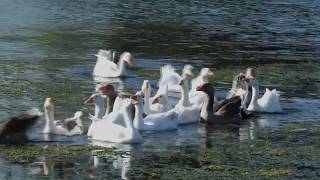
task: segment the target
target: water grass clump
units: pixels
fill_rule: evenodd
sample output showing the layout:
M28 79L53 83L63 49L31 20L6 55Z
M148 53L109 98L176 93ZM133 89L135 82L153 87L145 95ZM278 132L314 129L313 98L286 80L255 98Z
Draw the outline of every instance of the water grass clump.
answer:
M70 158L82 155L91 155L91 152L95 150L99 150L101 156L107 154L112 155L116 155L123 152L118 151L114 151L114 149L110 148L106 148L94 146L67 145L58 145L51 144L42 146L32 145L21 146L13 145L0 145L0 156L6 160L15 163L26 163L35 161L37 159L44 157L51 159L62 158Z

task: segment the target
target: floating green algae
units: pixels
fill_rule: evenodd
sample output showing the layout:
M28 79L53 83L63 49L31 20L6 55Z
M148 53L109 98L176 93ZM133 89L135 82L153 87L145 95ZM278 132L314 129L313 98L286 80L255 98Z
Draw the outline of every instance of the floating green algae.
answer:
M320 169L318 163L320 160L320 148L319 144L315 144L320 136L319 132L315 131L315 127L303 125L306 130L302 133L299 131L292 131L291 128L283 128L275 129L262 128L256 135L256 139L242 143L228 139L228 144L224 143L226 138L215 132L216 135L212 138L211 144L197 147L190 146L186 143L175 148L168 148L162 151L155 151L149 150L144 152L143 158L135 157L130 173L130 177L151 178L186 179L191 179L198 178L203 179L212 178L223 179L246 178L263 179L267 178L286 179L303 177L314 178L319 177Z
M287 169L271 169L269 170L259 170L258 172L258 176L264 176L269 178L284 177L288 176L292 176L295 174L291 171L293 170Z
M1 158L3 158L11 162L16 163L24 163L33 162L38 159L42 157L46 157L50 159L65 158L70 159L77 156L84 155L91 156L91 151L95 150L99 150L101 155L105 155L107 154L112 155L116 155L122 152L118 151L115 151L111 148L106 148L93 146L67 145L62 145L48 144L43 146L33 145L27 145L23 146L15 145L0 145L0 150L1 148L0 154Z

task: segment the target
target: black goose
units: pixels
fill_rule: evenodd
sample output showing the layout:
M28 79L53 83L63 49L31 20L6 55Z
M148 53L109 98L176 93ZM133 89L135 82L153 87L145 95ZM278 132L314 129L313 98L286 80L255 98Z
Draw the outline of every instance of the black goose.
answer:
M216 105L214 107L214 89L212 85L213 84L207 83L197 87L197 91L202 91L207 94L207 97L205 101L201 110L200 119L200 121L204 123L215 124L220 124L235 123L237 124L241 122L241 119L245 119L250 117L252 117L241 110L240 111L241 102L241 98L238 96L233 97L229 99L226 99L220 102Z
M28 142L28 137L26 132L31 126L35 124L35 123L41 115L41 113L39 112L31 111L30 113L22 114L18 116L13 117L6 121L0 124L0 143L3 144L22 144Z

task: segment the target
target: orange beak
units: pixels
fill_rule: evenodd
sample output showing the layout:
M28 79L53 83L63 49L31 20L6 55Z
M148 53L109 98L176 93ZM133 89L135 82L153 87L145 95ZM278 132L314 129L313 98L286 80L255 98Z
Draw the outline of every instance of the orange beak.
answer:
M94 102L93 98L91 97L89 98L86 100L85 100L83 104L93 104Z
M203 85L199 85L196 89L198 91L203 91Z
M138 104L137 97L138 96L131 96L131 104L134 105Z
M178 85L183 86L184 85L184 81L182 80L180 80L178 84Z
M109 90L107 86L103 86L99 88L99 92L100 91L105 94L105 92L106 94Z
M133 65L133 60L131 58L126 62L130 65Z
M144 81L143 86L143 90L145 90L149 88L149 82L148 81Z
M159 97L155 98L152 102L152 104L154 104L159 103L160 99L159 101L160 98Z
M213 70L212 72L209 68L208 75L212 76L213 74L214 76Z

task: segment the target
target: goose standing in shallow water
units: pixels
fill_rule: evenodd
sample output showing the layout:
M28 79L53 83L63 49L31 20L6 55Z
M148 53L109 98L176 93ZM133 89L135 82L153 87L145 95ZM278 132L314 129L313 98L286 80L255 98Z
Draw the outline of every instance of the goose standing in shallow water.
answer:
M103 50L99 50L98 54L96 54L97 58L97 61L93 71L93 75L99 77L107 77L107 78L126 76L126 63L130 65L134 64L133 63L132 58L133 60L131 53L127 52L122 53L119 60L118 64L114 63L112 60L114 56L111 51Z
M50 134L62 135L66 136L81 135L83 132L83 127L81 118L82 114L82 112L81 111L77 111L74 115L74 117L65 119L64 122L59 121L54 119L54 105L51 98L46 98L44 105L44 108L46 121L43 133Z
M170 91L174 91L179 92L180 88L178 84L180 79L186 77L192 78L193 74L192 72L193 68L191 65L185 65L182 71L181 77L178 73L175 72L175 68L168 64L160 68L161 77L158 84L159 88L166 85L168 86L168 90Z
M1 123L0 126L0 143L3 144L20 144L28 142L28 137L26 131L32 126L33 126L38 119L42 114L39 110L35 109L30 110L28 113L13 117L6 121Z

